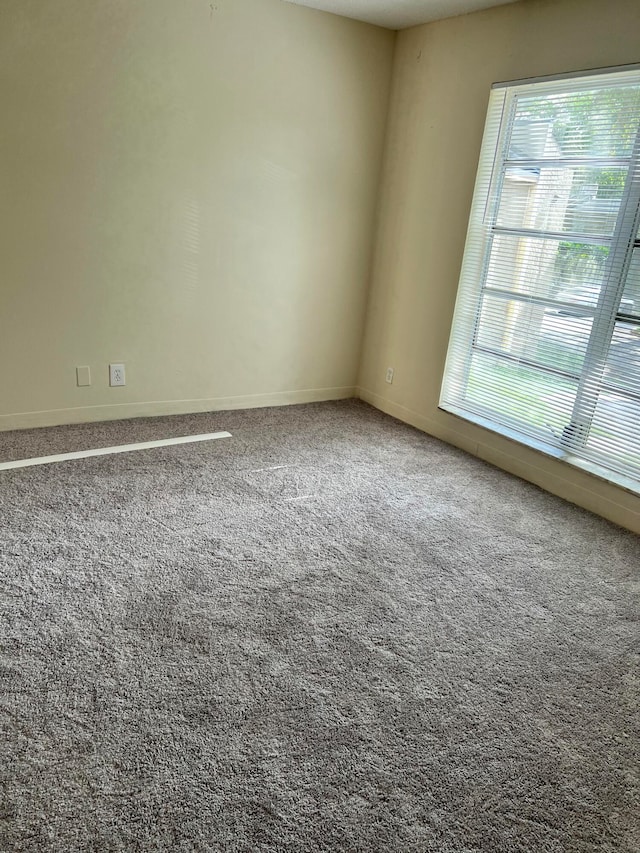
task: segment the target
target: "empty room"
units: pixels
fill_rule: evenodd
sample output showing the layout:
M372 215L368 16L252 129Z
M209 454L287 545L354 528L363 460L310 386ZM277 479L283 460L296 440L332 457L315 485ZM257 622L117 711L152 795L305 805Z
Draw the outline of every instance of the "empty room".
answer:
M113 853L133 851L208 851L228 853L639 853L640 842L640 4L634 0L0 0L0 852Z

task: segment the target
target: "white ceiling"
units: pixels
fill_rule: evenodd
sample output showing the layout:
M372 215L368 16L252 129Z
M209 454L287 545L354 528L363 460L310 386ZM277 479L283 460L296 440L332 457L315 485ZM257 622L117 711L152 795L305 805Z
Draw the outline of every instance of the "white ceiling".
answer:
M516 0L285 0L294 4L310 7L363 21L396 30L436 20L463 14L485 8L516 2Z

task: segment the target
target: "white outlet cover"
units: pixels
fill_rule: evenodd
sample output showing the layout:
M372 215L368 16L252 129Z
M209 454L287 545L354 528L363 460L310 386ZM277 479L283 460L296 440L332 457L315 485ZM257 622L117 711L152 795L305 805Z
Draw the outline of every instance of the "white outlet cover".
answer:
M126 385L126 380L125 367L124 363L114 363L109 365L109 383L111 387L118 387Z

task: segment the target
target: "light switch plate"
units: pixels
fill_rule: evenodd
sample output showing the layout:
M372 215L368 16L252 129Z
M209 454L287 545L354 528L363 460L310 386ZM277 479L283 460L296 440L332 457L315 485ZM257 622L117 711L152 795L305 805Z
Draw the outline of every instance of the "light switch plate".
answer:
M77 387L91 386L91 375L89 366L76 366L76 371Z

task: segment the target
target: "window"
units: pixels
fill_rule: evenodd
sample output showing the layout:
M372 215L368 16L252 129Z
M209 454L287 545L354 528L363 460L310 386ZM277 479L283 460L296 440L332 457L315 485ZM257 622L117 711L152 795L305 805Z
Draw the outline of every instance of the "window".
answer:
M640 490L640 69L617 69L577 77L497 85L492 89L440 402L443 409Z

